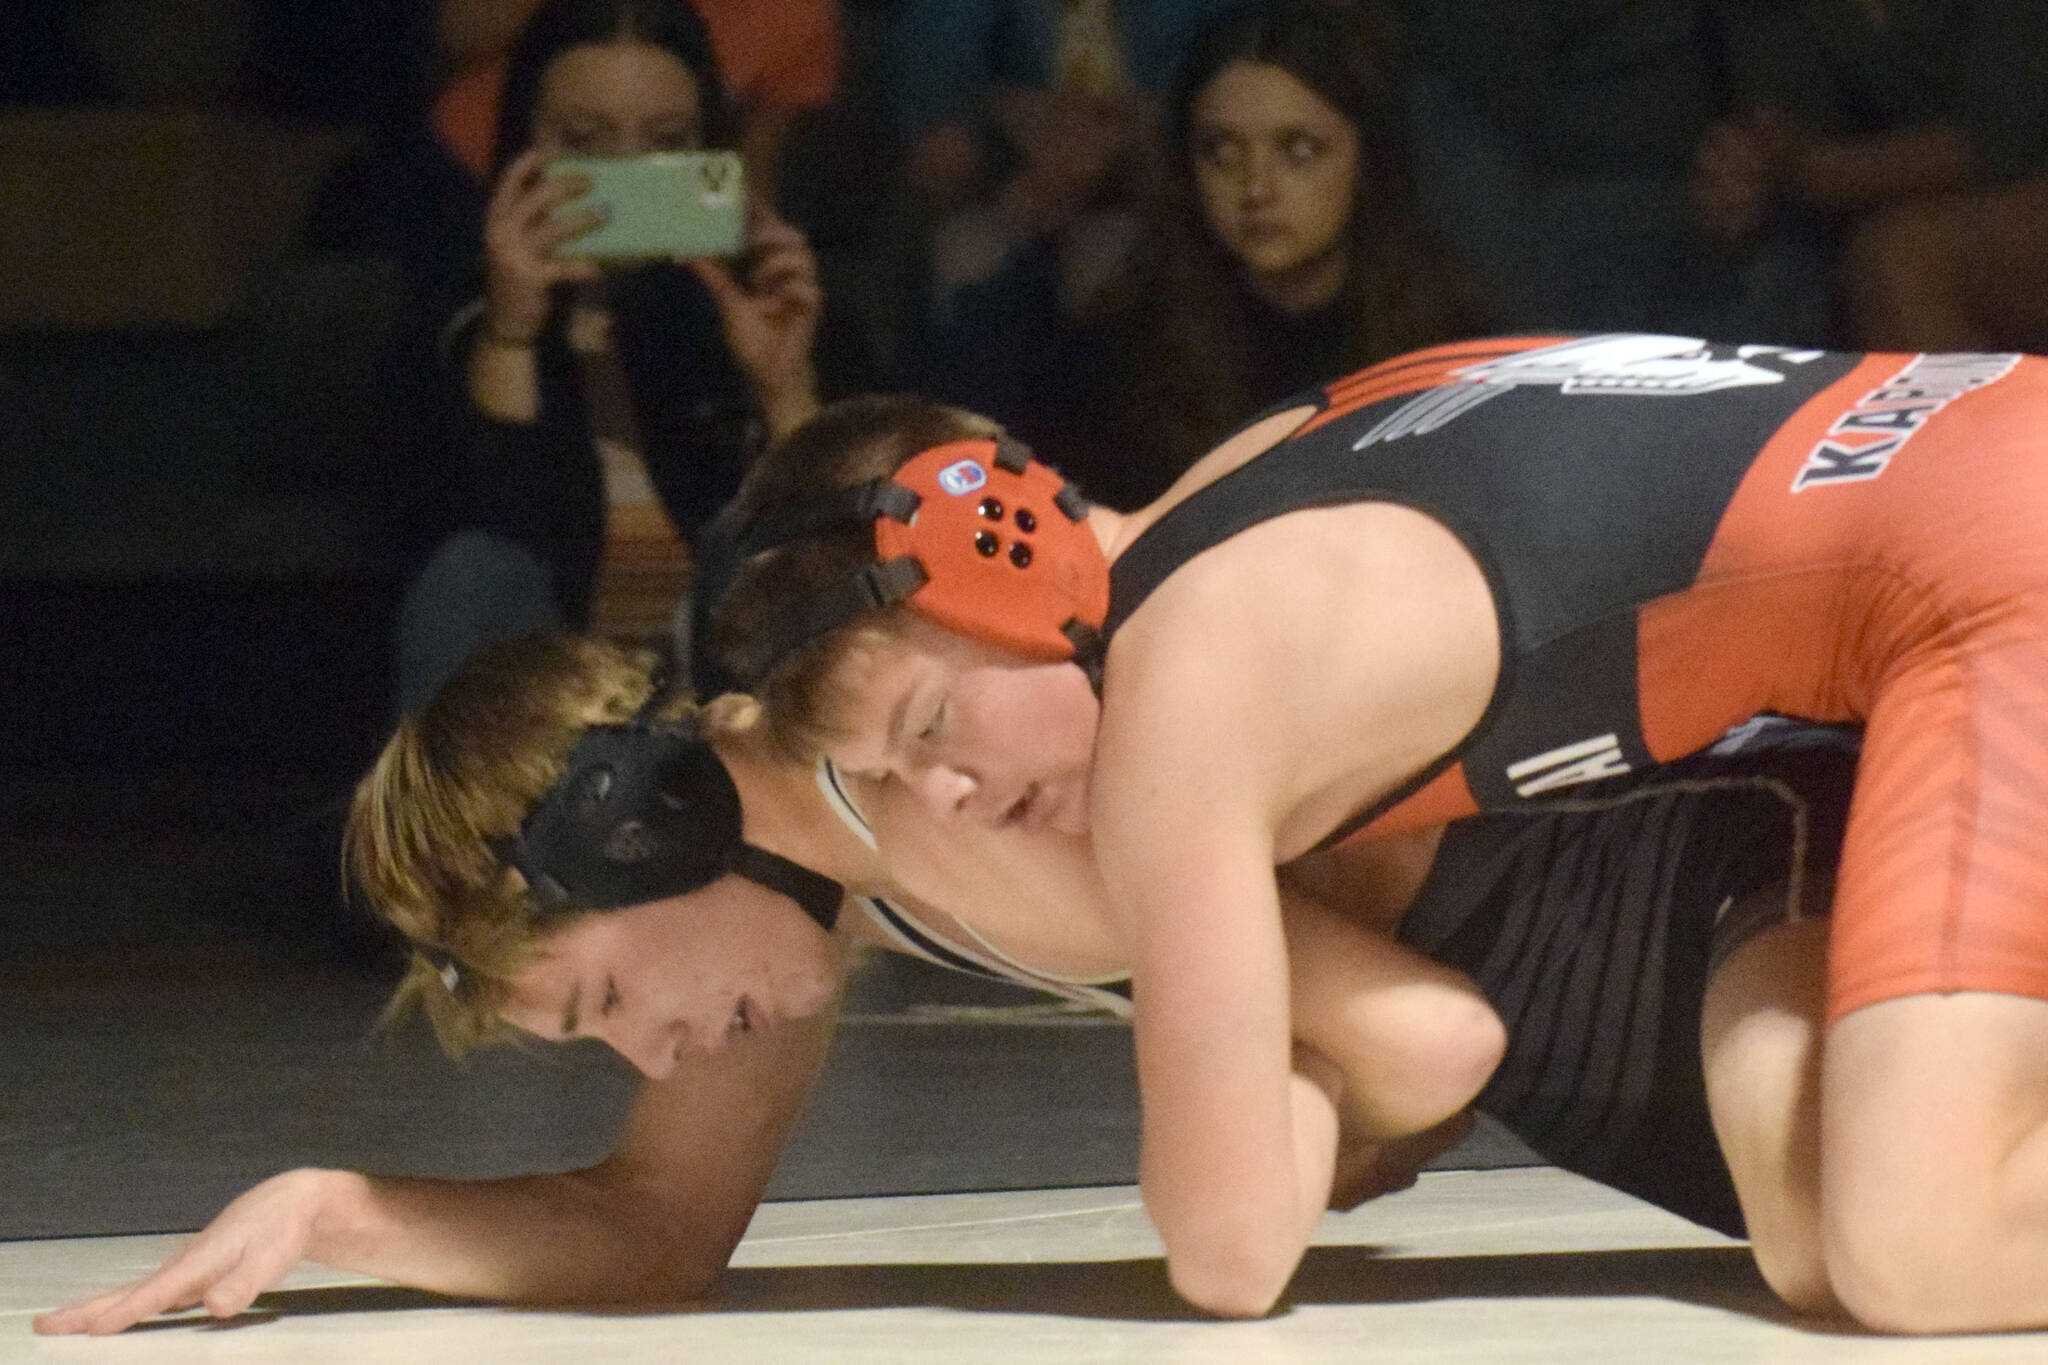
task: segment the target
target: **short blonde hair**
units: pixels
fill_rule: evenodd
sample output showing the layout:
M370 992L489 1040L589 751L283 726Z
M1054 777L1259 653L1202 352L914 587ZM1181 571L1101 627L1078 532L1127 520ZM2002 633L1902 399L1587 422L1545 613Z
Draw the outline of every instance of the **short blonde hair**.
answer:
M590 725L629 721L654 695L658 654L596 638L560 634L505 641L481 647L419 712L401 723L354 792L343 840L345 870L380 915L415 943L460 965L454 989L427 955L417 955L384 1014L387 1022L417 1006L451 1056L518 1035L500 1016L514 975L534 958L540 924L522 878L500 862L492 843L515 833L533 804L558 780L580 735Z

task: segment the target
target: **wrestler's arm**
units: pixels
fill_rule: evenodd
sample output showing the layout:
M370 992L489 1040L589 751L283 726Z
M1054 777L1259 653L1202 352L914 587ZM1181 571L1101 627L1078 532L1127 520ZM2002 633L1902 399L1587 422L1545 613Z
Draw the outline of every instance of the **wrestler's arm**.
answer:
M1479 569L1442 527L1405 508L1365 506L1298 513L1242 534L1227 551L1195 562L1161 588L1112 646L1091 794L1094 847L1114 903L1128 916L1133 950L1136 1045L1142 1106L1141 1184L1178 1289L1196 1305L1234 1317L1267 1312L1292 1273L1330 1190L1340 1073L1292 1045L1287 951L1274 870L1343 818L1455 746L1485 711L1499 650L1490 595Z
M247 1191L155 1272L135 1283L39 1317L38 1333L111 1333L158 1314L200 1305L217 1317L239 1313L304 1259L400 1284L456 1295L525 1302L678 1302L710 1290L752 1216L801 1103L822 1066L832 1030L830 1017L787 1023L719 1050L690 1053L667 1079L642 1086L615 1152L592 1167L569 1173L483 1181L403 1179L315 1169L286 1172Z
M1289 966L1291 1027L1296 1040L1320 1053L1343 1077L1342 1136L1335 1203L1344 1208L1410 1182L1416 1168L1470 1126L1463 1112L1489 1078L1505 1047L1505 1026L1470 979L1393 941L1371 925L1397 921L1401 906L1381 904L1389 890L1369 878L1338 876L1317 889L1283 886L1280 895ZM1026 961L1050 961L1050 954L1093 946L1098 958L1088 965L1106 972L1128 968L1128 944L1089 942L1117 924L1088 841L1051 830L1021 832L939 822L899 783L863 784L863 804L873 818L889 878L888 894L928 915L932 910L970 925ZM1323 899L1345 898L1341 910Z
M1227 1317L1256 1316L1268 1311L1291 1275L1333 1188L1342 1075L1318 1050L1294 1045L1289 997L1288 962L1268 827L1224 785L1211 787L1198 775L1170 765L1151 782L1109 782L1124 766L1105 724L1093 796L1096 843L1110 891L1130 920L1133 943L1134 1034L1141 1102L1140 1189L1166 1250L1170 1279L1195 1306ZM1211 768L1208 775L1227 785L1233 774Z
M1508 1043L1505 1024L1472 980L1360 924L1353 904L1342 912L1282 885L1282 911L1289 958L1290 1015L1295 1039L1328 1059L1344 1079L1338 1102L1340 1134L1329 1207L1342 1210L1412 1184L1423 1165L1466 1135L1474 1122L1470 1107L1498 1065Z

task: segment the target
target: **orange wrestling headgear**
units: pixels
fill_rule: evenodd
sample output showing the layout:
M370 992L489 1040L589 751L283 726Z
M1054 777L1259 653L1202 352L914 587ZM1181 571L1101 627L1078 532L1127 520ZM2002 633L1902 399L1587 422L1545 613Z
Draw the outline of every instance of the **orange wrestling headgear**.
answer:
M903 603L941 626L1033 658L1075 660L1093 675L1099 669L1100 632L1109 604L1109 572L1101 547L1086 523L1087 500L1019 442L1003 436L953 441L918 453L887 479L876 480L765 517L702 556L692 610L696 648L691 651L699 695L754 686L784 657L863 612ZM873 520L876 559L794 613L758 659L713 662L700 629L746 558L831 527Z

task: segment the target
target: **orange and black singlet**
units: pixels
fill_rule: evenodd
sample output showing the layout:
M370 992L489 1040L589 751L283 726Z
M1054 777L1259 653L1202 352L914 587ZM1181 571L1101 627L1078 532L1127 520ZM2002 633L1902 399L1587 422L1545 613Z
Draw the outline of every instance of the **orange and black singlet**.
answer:
M1358 501L1402 503L1434 517L1461 539L1489 579L1499 617L1503 658L1491 706L1467 740L1333 836L1385 832L1581 793L1697 750L1729 726L1760 710L1867 727L1831 945L1831 1018L1885 998L1934 990L1996 989L2048 999L2048 361L2008 354L1860 355L1714 345L1683 338L1617 335L1476 342L1438 348L1378 365L1302 400L1320 409L1289 437L1171 509L1112 564L1111 632L1179 565L1244 529L1293 510Z

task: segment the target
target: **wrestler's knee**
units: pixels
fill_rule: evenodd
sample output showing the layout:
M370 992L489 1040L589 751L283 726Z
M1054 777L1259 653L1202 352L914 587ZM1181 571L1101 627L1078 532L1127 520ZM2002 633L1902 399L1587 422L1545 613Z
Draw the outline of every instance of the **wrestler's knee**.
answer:
M1914 1334L2008 1330L2048 1324L2048 1170L2041 1144L2048 1131L2048 1089L2041 1071L2048 1056L2048 1004L2007 994L1961 992L1896 999L1855 1011L1830 1028L1824 1065L1821 1236L1828 1283L1848 1313L1874 1330Z
M1970 1226L1975 1220L1959 1209L1937 1217L1908 1216L1873 1188L1825 1200L1821 1246L1824 1282L1844 1312L1867 1328L1881 1332L1915 1335L1993 1330L2002 1325L1976 1299L1983 1277L1998 1273L1988 1230Z
M1786 1235L1782 1230L1774 1235L1752 1236L1751 1249L1761 1277L1780 1300L1799 1313L1817 1316L1834 1316L1844 1311L1832 1287L1819 1236Z
M1758 1269L1772 1290L1792 1308L1815 1314L1839 1312L1829 1285L1820 1230L1818 1086L1827 923L1822 919L1776 924L1759 932L1731 954L1709 983L1702 1020L1703 1056L1711 1115L1743 1212ZM1782 886L1759 893L1759 904L1784 904Z

